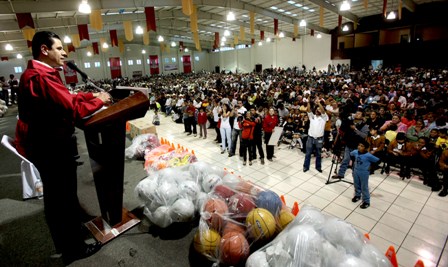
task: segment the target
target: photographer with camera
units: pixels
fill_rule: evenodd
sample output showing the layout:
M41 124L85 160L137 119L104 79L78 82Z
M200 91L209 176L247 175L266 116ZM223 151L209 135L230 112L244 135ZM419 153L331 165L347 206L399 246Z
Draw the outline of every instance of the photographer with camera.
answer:
M250 111L252 118L252 119L255 123L253 134L252 151L253 155L252 158L256 160L257 158L257 149L260 156L260 160L262 165L264 165L264 153L262 145L262 135L263 137L262 125L263 121L261 116L257 113L254 107L251 107Z
M239 138L240 142L239 155L242 156L241 138L242 130L242 123L244 119L244 118L243 114L247 112L247 110L243 105L242 100L238 100L237 103L234 108L234 114L236 118L233 122L233 126L231 136L231 143L230 148L229 157L235 156L237 140Z
M350 153L356 149L359 143L366 139L369 132L369 128L367 124L363 121L363 111L359 110L353 115L347 118L342 121L342 123L338 139L345 145L344 156L337 174L332 176L333 179L343 179L346 171L348 168L351 158Z

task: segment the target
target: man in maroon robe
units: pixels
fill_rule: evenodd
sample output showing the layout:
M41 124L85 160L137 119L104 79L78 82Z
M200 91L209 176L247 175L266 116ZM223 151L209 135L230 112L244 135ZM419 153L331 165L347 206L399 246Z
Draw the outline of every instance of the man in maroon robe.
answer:
M35 34L32 43L33 59L28 62L28 66L21 78L18 92L19 104L18 108L19 118L16 128L16 147L18 151L35 165L40 173L44 188L44 206L46 219L57 253L61 253L65 264L69 264L75 260L87 257L98 251L101 247L99 243L87 245L82 238L82 233L79 201L77 195L77 187L76 138L74 138L75 124L84 117L93 113L110 101L110 95L104 92L96 94L88 93L71 94L63 84L57 68L61 68L67 55L64 50L59 36L51 32L43 31Z

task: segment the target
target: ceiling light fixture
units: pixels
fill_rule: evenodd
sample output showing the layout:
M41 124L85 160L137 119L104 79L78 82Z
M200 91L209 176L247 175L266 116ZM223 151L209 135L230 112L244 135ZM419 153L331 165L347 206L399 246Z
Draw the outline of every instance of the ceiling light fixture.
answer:
M176 47L176 44L173 40L171 43L171 47Z
M158 42L163 42L164 40L163 36L159 35L158 40Z
M347 11L351 9L349 8L351 8L349 3L347 3L349 2L345 0L345 2L344 0L340 7L340 11Z
M17 59L22 59L24 57L20 54L17 54L16 58L17 56Z
M280 32L279 37L280 38L284 38L285 36L283 32Z
M89 51L86 53L88 57L91 57L92 56L92 52Z
M63 40L64 43L71 43L72 42L71 38L67 35L66 35Z
M299 24L300 27L306 27L307 24L305 20L303 19L302 19Z
M78 11L81 13L85 14L89 14L91 13L91 9L90 5L89 5L87 0L82 0L80 5L79 6Z
M5 45L5 50L10 51L14 50L13 49L12 45L8 43L8 44Z
M349 31L349 27L346 25L344 25L342 29L342 31L346 32Z
M396 19L396 15L394 11L392 11L387 15L386 19L388 20L392 20Z
M229 12L227 15L227 21L234 21L235 20L235 16L234 12L230 11Z
M104 42L102 46L102 48L106 49L110 47L109 46L107 42Z
M143 49L141 52L142 54L146 54L146 50Z
M322 36L319 32L316 37L317 38L319 39L323 37Z
M140 35L144 33L143 30L143 29L139 24L136 28L135 32L137 32L135 33Z

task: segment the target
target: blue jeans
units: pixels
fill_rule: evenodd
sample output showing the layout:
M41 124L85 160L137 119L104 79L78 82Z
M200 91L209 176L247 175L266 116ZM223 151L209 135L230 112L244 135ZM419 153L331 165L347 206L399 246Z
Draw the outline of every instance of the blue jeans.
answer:
M242 130L238 129L232 129L231 135L231 139L230 152L231 154L235 154L236 150L237 139L239 138L240 142L239 155L242 156L241 141Z
M350 148L346 146L344 152L344 156L339 169L338 174L338 175L343 177L344 176L350 162L351 158L350 153L354 150L355 150L354 148Z
M368 184L369 172L356 172L356 170L353 174L354 186L355 192L355 196L360 197L362 197L362 201L370 204L370 197Z
M307 140L306 147L306 154L304 164L304 166L303 166L305 170L309 169L310 165L311 155L315 147L316 153L316 159L315 166L317 170L321 170L322 169L321 164L321 151L323 144L323 137L318 138L314 138L310 136L309 136Z
M229 147L229 152L230 154L231 138L231 133L232 129L230 128L220 128L221 140L222 140L221 145L222 152L226 150L226 140Z

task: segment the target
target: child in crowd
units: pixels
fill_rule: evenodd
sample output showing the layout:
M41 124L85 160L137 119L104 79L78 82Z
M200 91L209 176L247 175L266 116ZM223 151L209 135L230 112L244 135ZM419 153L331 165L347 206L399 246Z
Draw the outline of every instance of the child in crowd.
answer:
M432 128L429 134L429 143L433 145L434 147L436 143L439 136L439 132L438 129L434 128L433 130Z
M349 155L355 158L354 163L353 175L354 183L355 194L351 202L358 202L362 197L362 203L360 206L361 209L367 209L370 205L370 196L368 184L369 174L369 170L371 163L379 162L379 159L368 152L369 144L366 140L362 140L358 145L358 149L351 152Z
M394 139L388 146L387 151L386 169L385 170L386 174L390 174L390 166L394 164L400 164L400 171L399 175L402 179L406 178L410 178L410 174L409 165L406 164L406 160L408 160L410 155L412 152L412 145L407 143L405 133L401 132L397 134L395 141Z
M367 141L369 144L369 153L370 153L375 156L381 160L385 159L384 158L385 138L384 136L379 134L378 131L379 126L375 124L370 130L370 136L367 137ZM378 167L378 163L373 163L371 166L370 170L370 174L374 174L375 169L379 168Z
M242 143L241 141L243 156L243 165L246 165L247 155L248 153L249 155L249 165L252 165L253 155L253 150L252 152L253 146L254 132L254 128L256 124L253 119L254 119L251 114L250 112L246 112L244 122L243 120L242 127Z
M198 114L197 119L199 127L199 135L200 139L203 135L205 140L207 137L207 129L206 125L207 121L207 114L204 109L204 107L201 107Z
M160 125L160 119L158 113L158 109L155 109L154 112L154 116L152 122L153 124L157 126Z
M438 138L436 142L436 148L438 148L442 150L444 150L448 148L448 144L447 129L440 129Z

